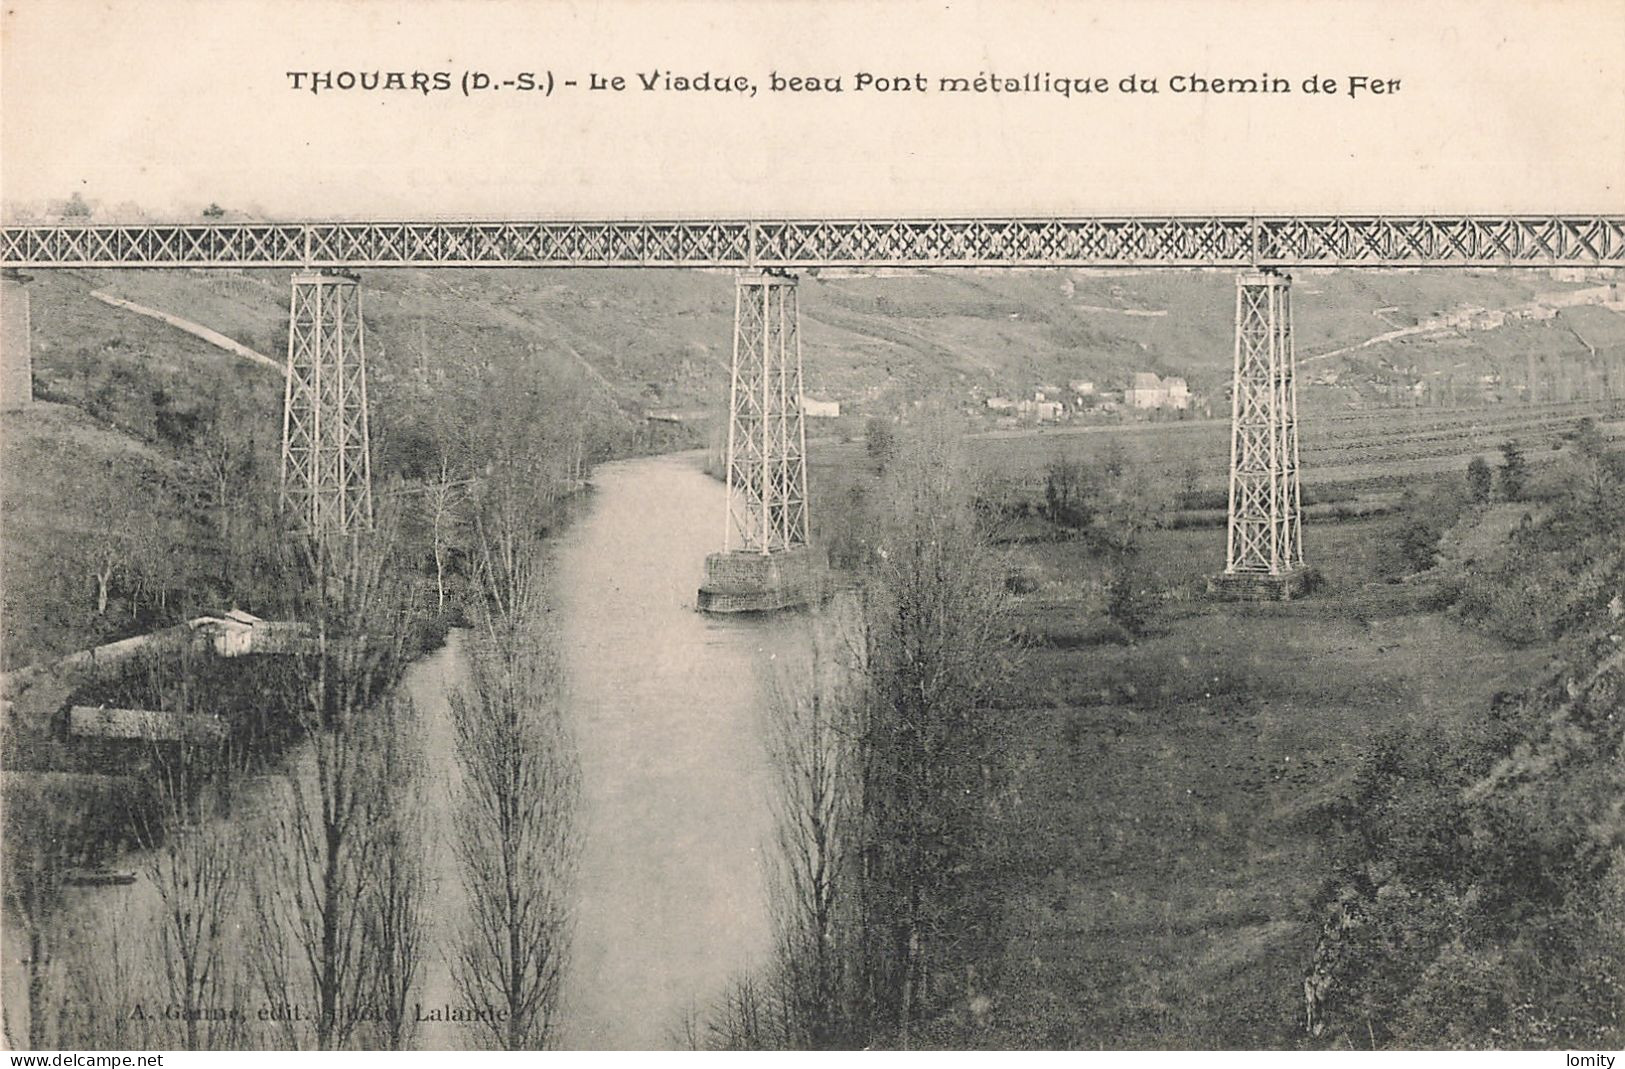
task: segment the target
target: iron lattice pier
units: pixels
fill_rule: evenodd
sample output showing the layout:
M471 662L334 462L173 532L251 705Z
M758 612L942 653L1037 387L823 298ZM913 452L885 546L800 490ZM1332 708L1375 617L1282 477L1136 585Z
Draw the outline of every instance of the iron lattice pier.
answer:
M1225 575L1250 574L1277 578L1303 567L1294 350L1289 275L1250 272L1237 278L1227 562Z
M724 543L725 553L738 549L765 554L792 549L808 542L808 522L799 312L797 279L791 276L752 272L737 276L727 459L729 513Z
M328 274L298 274L292 280L281 465L282 506L317 535L358 530L372 525L372 507L364 337L359 284L355 278Z

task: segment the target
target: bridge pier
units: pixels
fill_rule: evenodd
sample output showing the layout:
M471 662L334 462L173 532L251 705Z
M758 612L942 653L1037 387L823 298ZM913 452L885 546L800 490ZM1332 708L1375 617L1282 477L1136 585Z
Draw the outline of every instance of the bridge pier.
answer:
M373 519L363 325L359 281L353 276L328 273L300 273L292 278L281 463L281 503L314 535L345 533L369 527Z
M728 499L722 552L709 555L696 608L711 612L767 611L806 604L813 599L821 572L808 544L808 512L798 290L798 279L788 274L752 271L736 276L736 300L726 463Z
M1227 555L1225 571L1213 579L1209 588L1222 596L1289 598L1304 591L1306 577L1301 538L1301 500L1290 275L1271 272L1253 272L1237 277Z

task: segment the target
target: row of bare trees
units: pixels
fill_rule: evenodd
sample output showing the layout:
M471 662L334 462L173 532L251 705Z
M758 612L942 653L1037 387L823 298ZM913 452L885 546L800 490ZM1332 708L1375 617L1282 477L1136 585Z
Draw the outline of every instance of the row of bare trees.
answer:
M334 1049L365 1039L399 1043L408 1038L404 1004L422 964L421 916L426 889L417 824L423 811L414 706L398 689L407 661L407 638L415 610L410 575L397 568L396 524L389 516L368 533L312 541L308 591L298 615L309 629L310 641L289 657L283 702L300 722L308 744L290 764L262 830L264 848L249 893L254 930L249 953L265 1002L299 1008L276 1019L282 1046Z
M537 484L518 468L497 472L475 514L476 595L471 629L465 645L468 683L450 695L461 784L454 826L468 912L451 969L463 1003L492 1011L480 1021L487 1046L510 1050L541 1049L557 1043L563 978L570 938L570 895L579 847L575 816L580 774L563 718L559 662L546 613L541 584L542 547L537 525L548 504Z
M1013 664L1014 648L1003 569L973 511L968 481L950 430L929 424L901 443L886 475L882 498L894 506L872 537L876 552L862 587L818 618L812 661L799 675L782 681L769 714L768 753L779 777L773 909L778 946L768 973L737 985L712 1015L706 1035L691 1037L717 1047L914 1046L922 1027L947 1008L979 998L976 986L997 941L992 908L1000 858L1000 809L1008 803L995 699Z
M27 1011L6 1014L8 1044L18 1046L407 1048L413 1044L425 972L435 965L430 913L444 913L452 931L445 962L463 1006L477 1013L488 1045L519 1049L546 1046L556 1035L576 841L572 818L578 778L559 703L558 669L541 596L539 524L525 478L494 482L472 505L477 568L474 628L466 637L467 681L449 700L456 740L455 813L444 828L434 828L419 712L401 687L420 608L414 574L401 568L397 516L383 515L373 531L290 547L284 564L291 613L307 627L308 640L277 658L262 697L268 708L296 722L303 744L245 781L242 755L212 746L154 743L141 765L147 803L134 818L142 878L128 893L76 896L66 887L68 871L84 862L85 814L120 809L116 800L88 799L71 783L66 796L30 799L8 788L5 903L27 945L17 949L28 970ZM221 699L183 668L152 673L161 708L176 713L213 713ZM452 838L463 877L462 910L434 910L430 857L436 839ZM128 901L123 919L100 902Z

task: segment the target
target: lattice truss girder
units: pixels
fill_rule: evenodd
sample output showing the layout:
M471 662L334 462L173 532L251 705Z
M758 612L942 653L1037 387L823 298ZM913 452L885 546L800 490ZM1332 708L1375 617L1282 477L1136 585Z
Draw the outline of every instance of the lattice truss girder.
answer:
M1303 565L1295 377L1289 276L1247 273L1237 279L1236 322L1227 562L1226 573L1282 574Z
M350 277L301 273L292 281L281 469L282 503L309 529L318 533L345 532L371 526L372 509L364 337L359 284Z
M1212 267L1373 266L1625 266L1625 216L1552 215L1548 216L1248 216L1037 219L762 220L154 224L17 226L0 227L0 263L13 267L179 267L550 266L716 267L797 269L824 266L1208 266Z
M724 548L766 553L784 550L807 543L808 524L798 292L794 277L749 272L737 278L727 465L729 510Z

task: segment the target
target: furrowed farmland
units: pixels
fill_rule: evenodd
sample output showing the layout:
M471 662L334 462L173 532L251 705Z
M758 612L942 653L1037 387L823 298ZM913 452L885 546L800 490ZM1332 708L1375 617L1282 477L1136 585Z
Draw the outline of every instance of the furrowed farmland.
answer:
M1302 481L1324 496L1335 487L1346 492L1390 488L1405 478L1461 470L1472 457L1494 453L1504 442L1514 441L1534 460L1558 447L1579 419L1590 416L1610 439L1625 437L1625 400L1596 400L1449 410L1403 408L1344 413L1304 410L1299 421ZM1103 460L1108 451L1119 450L1137 469L1173 478L1177 488L1210 490L1224 487L1229 457L1229 421L1207 420L1072 429L986 433L973 438L973 451L990 470L1024 485L1042 487L1044 467L1058 456L1087 462Z

